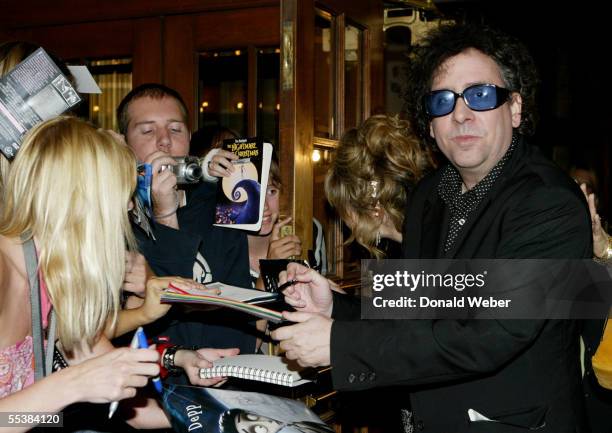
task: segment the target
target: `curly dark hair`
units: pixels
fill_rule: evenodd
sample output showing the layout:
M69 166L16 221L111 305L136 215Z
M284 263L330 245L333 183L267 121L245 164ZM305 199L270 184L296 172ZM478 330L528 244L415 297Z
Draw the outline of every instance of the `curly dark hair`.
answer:
M446 24L432 30L413 51L408 63L408 81L406 93L406 107L416 134L423 141L433 143L429 133L430 118L425 109L425 97L431 90L432 82L442 64L448 59L469 49L475 49L492 58L499 66L501 75L508 89L521 95L522 101L521 123L517 129L522 135L533 135L537 118L535 96L538 83L538 76L534 61L525 46L515 38L493 28L473 24Z

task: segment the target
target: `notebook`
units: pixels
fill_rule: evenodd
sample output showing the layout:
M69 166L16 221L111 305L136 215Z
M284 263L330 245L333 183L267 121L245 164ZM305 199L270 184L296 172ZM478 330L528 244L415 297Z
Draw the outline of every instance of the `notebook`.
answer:
M222 358L213 361L213 367L200 369L200 377L204 379L219 377L232 377L269 383L290 387L298 386L312 381L316 373L314 370L301 367L295 362L279 356L255 354L245 354Z
M181 289L171 284L168 289L161 294L160 301L166 303L176 303L203 304L229 308L244 312L280 324L283 320L282 313L256 304L278 300L278 294L263 292L258 290L248 289L227 285L220 283L211 283L206 285L207 288L211 288L218 289L220 293L216 294L196 289Z

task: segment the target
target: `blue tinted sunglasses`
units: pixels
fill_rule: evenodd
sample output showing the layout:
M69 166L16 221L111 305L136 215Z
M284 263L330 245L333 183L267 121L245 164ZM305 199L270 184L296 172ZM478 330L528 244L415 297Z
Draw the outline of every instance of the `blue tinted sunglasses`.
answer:
M486 111L495 109L501 106L509 99L510 90L491 84L477 84L468 87L461 93L457 93L451 90L443 89L430 92L426 97L425 103L427 113L432 117L437 117L444 116L450 113L454 110L457 100L460 96L469 108L474 111Z

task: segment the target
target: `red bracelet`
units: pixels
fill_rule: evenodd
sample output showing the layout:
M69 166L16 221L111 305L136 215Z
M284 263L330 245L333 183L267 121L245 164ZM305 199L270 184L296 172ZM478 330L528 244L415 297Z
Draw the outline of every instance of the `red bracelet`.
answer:
M175 345L170 343L168 337L159 337L159 341L157 344L156 349L160 356L159 360L160 370L160 378L163 379L167 377L169 372L163 365L163 355L166 349Z

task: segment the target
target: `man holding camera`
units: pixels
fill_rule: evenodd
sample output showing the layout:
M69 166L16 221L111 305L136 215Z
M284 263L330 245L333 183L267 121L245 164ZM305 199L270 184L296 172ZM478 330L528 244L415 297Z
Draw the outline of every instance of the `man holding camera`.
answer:
M120 131L139 161L152 165L151 199L154 219L151 223L154 239L138 227L134 229L140 246L151 267L159 275L177 275L193 279L202 283L217 281L248 288L250 282L247 237L243 232L213 226L215 200L214 185L204 182L200 182L187 189L177 189L177 176L170 167L180 163L173 157L183 157L189 154L190 135L187 109L181 97L176 91L160 84L144 84L133 89L122 101L117 110ZM213 312L181 313L179 318L177 306L167 316L154 324L150 334L169 336L174 344L195 345L199 347L239 347L242 353L253 353L256 347L252 327L244 316Z

